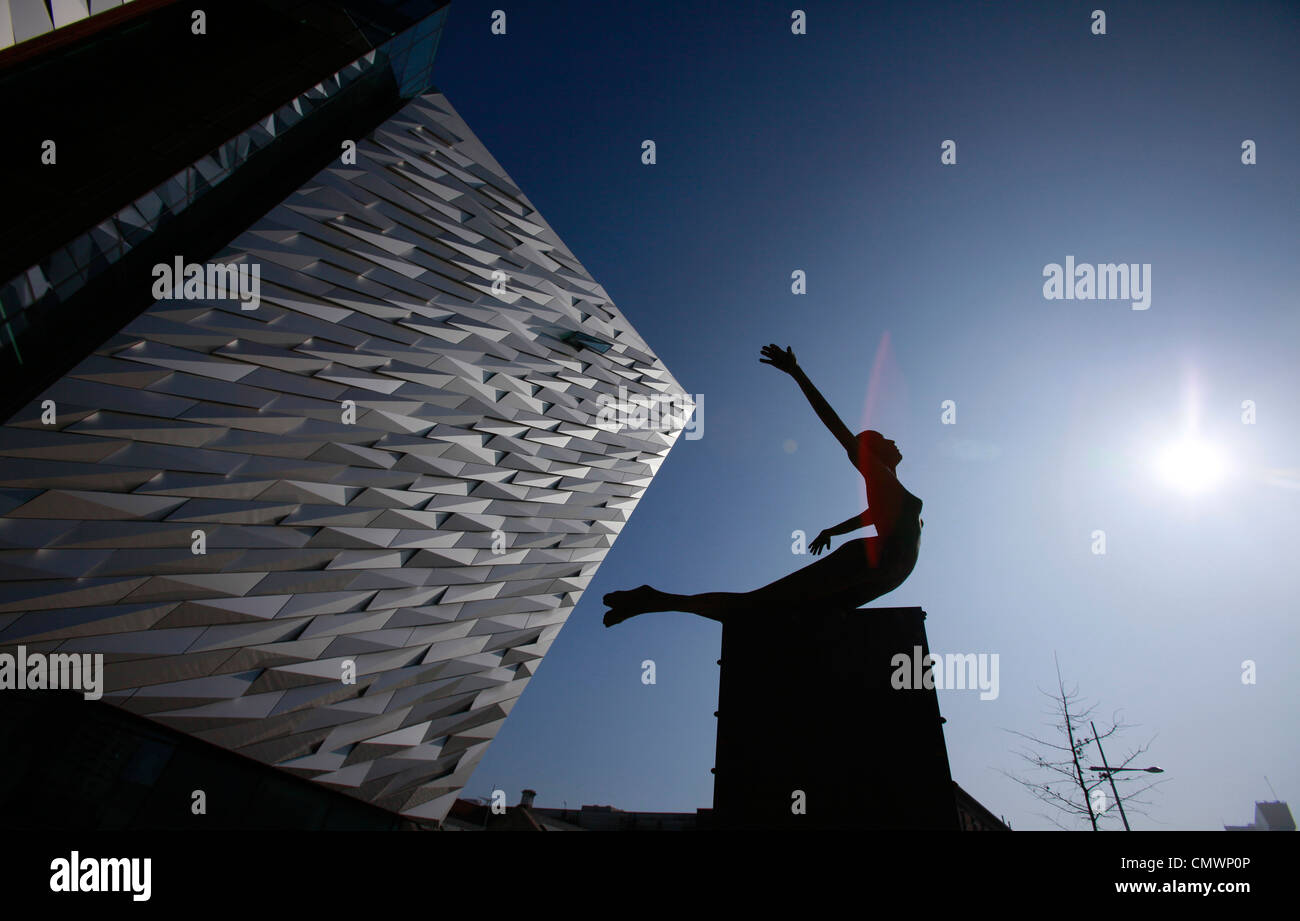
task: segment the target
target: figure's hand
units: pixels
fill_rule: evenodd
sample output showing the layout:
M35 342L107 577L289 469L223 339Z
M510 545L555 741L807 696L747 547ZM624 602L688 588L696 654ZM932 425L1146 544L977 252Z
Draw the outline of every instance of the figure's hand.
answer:
M818 555L824 550L829 548L831 540L830 535L824 530L818 534L809 547L809 551L814 555Z
M770 344L762 349L763 358L759 362L771 364L779 370L792 374L798 367L796 358L791 348L787 347L784 351L774 344Z

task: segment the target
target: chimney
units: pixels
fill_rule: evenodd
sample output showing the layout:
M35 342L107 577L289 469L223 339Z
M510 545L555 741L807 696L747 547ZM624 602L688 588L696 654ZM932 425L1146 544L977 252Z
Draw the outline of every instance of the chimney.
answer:
M531 808L533 805L534 799L536 795L536 791L529 789L524 789L522 792L521 799L519 805L520 807Z

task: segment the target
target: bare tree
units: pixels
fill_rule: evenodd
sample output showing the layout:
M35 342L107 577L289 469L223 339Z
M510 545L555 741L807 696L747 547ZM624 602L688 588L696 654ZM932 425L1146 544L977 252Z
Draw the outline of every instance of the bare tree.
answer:
M1077 686L1066 691L1057 661L1058 688L1055 693L1038 689L1052 701L1049 726L1057 733L1055 741L1013 730L1006 730L1032 744L1016 752L1033 769L1032 776L1021 777L1002 771L1004 775L1017 782L1057 814L1041 814L1061 829L1072 830L1089 826L1095 831L1121 821L1120 813L1104 785L1114 784L1125 811L1146 815L1146 808L1152 804L1143 796L1160 783L1129 772L1111 773L1109 780L1103 773L1089 771L1088 767L1102 763L1100 757L1088 764L1088 749L1133 726L1119 721L1120 711L1115 711L1108 726L1104 723L1093 733L1095 704L1089 704L1080 697ZM1111 770L1127 767L1150 748L1153 736L1148 742L1127 753L1120 761L1108 761Z

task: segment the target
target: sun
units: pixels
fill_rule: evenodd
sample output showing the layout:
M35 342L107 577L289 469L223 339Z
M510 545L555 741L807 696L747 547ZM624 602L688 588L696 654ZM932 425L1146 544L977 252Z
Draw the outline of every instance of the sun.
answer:
M1213 445L1196 438L1186 438L1165 448L1157 458L1155 464L1157 474L1166 485L1188 494L1202 493L1214 487L1223 480L1226 472L1226 464L1222 455Z

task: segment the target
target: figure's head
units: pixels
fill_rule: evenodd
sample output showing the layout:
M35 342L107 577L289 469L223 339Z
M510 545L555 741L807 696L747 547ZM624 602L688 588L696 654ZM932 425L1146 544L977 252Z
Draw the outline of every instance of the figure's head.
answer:
M893 440L887 438L875 430L865 430L857 435L860 453L870 454L879 460L892 471L902 459L902 455Z

